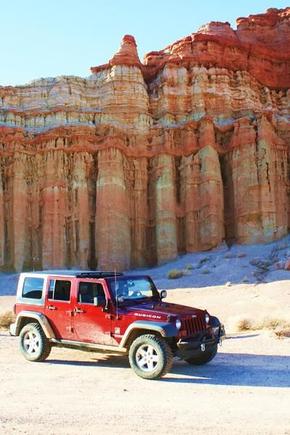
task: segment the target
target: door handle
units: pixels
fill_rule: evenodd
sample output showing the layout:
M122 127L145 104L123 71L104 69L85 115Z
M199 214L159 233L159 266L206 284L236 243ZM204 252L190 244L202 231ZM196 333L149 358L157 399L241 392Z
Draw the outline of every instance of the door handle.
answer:
M83 310L79 308L75 308L74 312L77 313L84 313L84 310Z
M46 307L48 308L46 309L52 310L56 310L56 307L51 305L50 305Z

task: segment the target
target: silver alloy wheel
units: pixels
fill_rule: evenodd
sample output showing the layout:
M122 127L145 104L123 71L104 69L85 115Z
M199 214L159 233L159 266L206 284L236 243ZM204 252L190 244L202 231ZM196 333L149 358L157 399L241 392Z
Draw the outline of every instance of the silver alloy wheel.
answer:
M143 371L148 372L153 371L156 367L159 361L159 356L156 350L152 345L148 344L143 344L137 349L136 356L136 362L139 368Z
M23 339L23 343L25 351L29 354L33 354L38 352L40 348L40 339L39 335L35 333L36 332L29 330L31 331L27 331Z

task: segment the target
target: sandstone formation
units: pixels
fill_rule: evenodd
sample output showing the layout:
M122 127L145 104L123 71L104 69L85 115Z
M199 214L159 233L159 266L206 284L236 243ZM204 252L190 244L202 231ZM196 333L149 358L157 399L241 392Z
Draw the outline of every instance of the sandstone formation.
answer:
M165 262L182 253L213 248L223 241L244 243L267 242L287 234L290 220L289 187L289 155L290 7L283 10L269 9L268 13L237 19L237 29L233 30L228 23L211 23L160 51L149 53L141 63L134 38L126 34L119 50L107 64L91 68L93 74L85 79L77 77L61 77L36 80L25 86L0 87L0 268L5 269L57 268L70 267L115 269L126 269Z

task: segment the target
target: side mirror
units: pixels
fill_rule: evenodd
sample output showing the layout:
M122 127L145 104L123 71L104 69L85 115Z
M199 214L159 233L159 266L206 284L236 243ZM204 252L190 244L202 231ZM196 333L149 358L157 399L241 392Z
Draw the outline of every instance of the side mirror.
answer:
M167 296L167 291L166 290L162 290L160 293L160 299L165 299Z
M125 300L123 295L119 295L121 296L117 296L117 302L122 304L123 302L124 304L124 300Z

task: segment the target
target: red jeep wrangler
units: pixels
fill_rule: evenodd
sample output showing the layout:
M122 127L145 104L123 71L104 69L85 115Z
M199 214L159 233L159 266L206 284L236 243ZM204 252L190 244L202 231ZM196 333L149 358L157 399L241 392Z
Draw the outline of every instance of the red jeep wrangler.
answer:
M204 364L213 359L217 352L217 346L224 333L224 328L216 317L211 316L205 311L180 305L163 302L162 299L166 297L166 291L158 292L150 276L134 276L104 272L71 272L53 273L44 272L22 273L19 279L15 309L16 321L10 328L11 335L20 335L20 349L27 360L34 361L43 361L49 356L52 346L59 346L112 353L128 354L130 365L137 375L147 379L156 379L166 374L171 368L173 356L179 356L190 364Z

